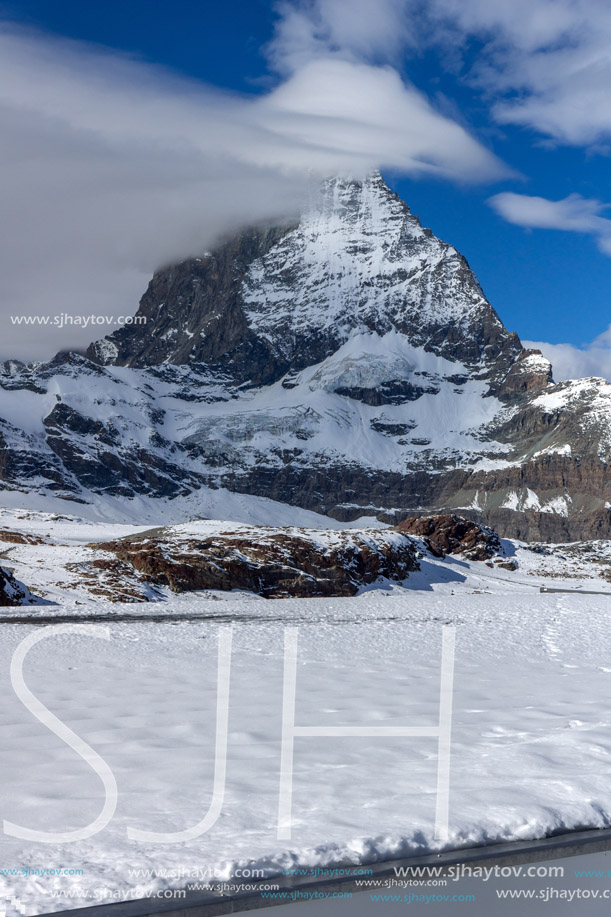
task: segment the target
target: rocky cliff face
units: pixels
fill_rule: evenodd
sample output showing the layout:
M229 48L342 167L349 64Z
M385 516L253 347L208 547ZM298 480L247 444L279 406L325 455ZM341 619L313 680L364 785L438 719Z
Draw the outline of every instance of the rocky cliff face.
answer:
M329 180L296 225L247 230L198 258L158 271L142 299L135 323L91 345L86 358L67 354L39 367L7 362L0 373L0 475L5 488L103 505L107 516L130 505L136 518L146 500L158 506L160 518L176 519L180 502L193 496L191 514L206 487L261 496L344 520L374 515L390 523L422 512L459 511L514 537L549 541L611 536L611 387L599 379L553 385L550 364L537 352L524 350L516 334L506 331L462 255L428 231L376 174L365 181Z

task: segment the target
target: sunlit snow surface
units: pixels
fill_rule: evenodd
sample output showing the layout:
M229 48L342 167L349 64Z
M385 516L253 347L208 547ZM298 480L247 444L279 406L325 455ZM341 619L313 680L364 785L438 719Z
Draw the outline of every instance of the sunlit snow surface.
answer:
M117 812L109 826L89 840L57 847L1 837L3 867L82 867L82 878L2 877L3 886L19 895L29 914L97 903L93 898L52 898L53 891L130 889L133 895L179 883L174 879L142 879L131 871L217 867L219 876L231 874L230 864L263 864L270 874L286 866L357 863L437 849L433 834L436 776L435 738L297 738L295 746L292 840L277 841L276 827L279 779L284 629L287 625L298 626L297 725L436 725L439 709L439 680L442 626L456 626L449 846L467 846L514 838L535 838L565 828L611 824L611 603L609 597L529 594L454 596L414 593L394 598L375 591L357 599L208 602L192 599L191 609L212 616L210 620L185 623L110 623L110 642L75 635L56 636L33 647L25 663L25 680L39 698L107 760L120 788ZM2 625L0 715L4 733L1 789L3 818L26 827L63 832L86 824L98 814L103 800L100 781L81 759L28 713L14 695L7 676L12 652L33 629L32 625ZM154 831L179 831L199 822L209 807L212 789L218 624L234 619L226 793L221 815L209 832L184 845L138 843L127 839L128 826Z

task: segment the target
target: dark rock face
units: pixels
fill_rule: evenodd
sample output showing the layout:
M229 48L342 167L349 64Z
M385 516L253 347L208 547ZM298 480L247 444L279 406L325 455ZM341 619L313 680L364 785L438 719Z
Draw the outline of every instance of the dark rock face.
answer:
M47 431L46 444L60 460L63 466L83 487L101 492L108 491L117 496L130 496L134 493L151 493L161 497L189 493L183 484L178 483L184 475L180 468L140 447L122 448L120 431L110 422L106 424L80 414L64 404L57 404L43 422ZM83 450L83 442L95 443L96 451L95 456L88 450Z
M339 387L335 389L336 394L373 406L400 404L416 400L425 394L435 394L439 393L439 388L433 385L425 386L417 386L408 381L397 379L383 382L375 388L345 388Z
M234 533L222 532L206 538L178 537L167 531L94 545L97 549L112 552L124 566L126 578L136 571L150 584L168 587L176 592L199 590L246 590L268 598L327 596L353 596L362 587L383 578L395 581L403 580L418 567L416 548L410 539L400 535L390 536L380 532L338 532L331 536L315 531L288 529L240 528Z
M268 342L254 334L244 313L241 288L245 274L253 261L261 257L289 231L290 227L249 229L204 256L163 269L156 273L142 299L133 324L126 325L108 338L94 343L88 349L86 356L96 363L140 367L153 366L169 362L176 365L200 363L219 368L238 382L251 381L260 385L275 381L289 366L274 353Z
M417 536L423 539L428 548L434 556L442 557L448 554L461 554L471 560L485 561L501 552L501 542L495 531L455 514L438 514L430 516L410 517L404 520L396 527L398 531Z
M33 599L27 587L15 579L10 571L3 567L0 567L0 606L19 606L32 604Z
M514 511L505 508L483 513L473 513L473 517L498 527L506 537L527 542L537 542L558 543L599 539L607 540L611 538L611 511L604 509L585 514L566 517L535 511Z
M551 364L542 355L541 350L524 350L518 356L499 386L494 392L499 398L506 401L523 394L531 394L541 392L553 381Z

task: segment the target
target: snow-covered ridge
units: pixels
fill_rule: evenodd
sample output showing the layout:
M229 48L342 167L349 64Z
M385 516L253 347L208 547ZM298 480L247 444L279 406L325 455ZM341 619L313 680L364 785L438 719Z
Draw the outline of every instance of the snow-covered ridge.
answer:
M489 384L463 364L414 345L408 336L394 329L384 334L354 330L333 355L264 387L237 387L203 367L154 367L147 369L95 365L78 356L60 364L12 369L0 378L0 432L11 459L5 466L5 503L25 505L23 491L36 495L28 505L62 509L62 500L86 501L101 518L125 520L178 522L189 518L229 513L243 521L284 523L294 511L281 505L295 500L291 487L253 486L252 479L265 467L268 481L285 476L289 467L299 476L339 467L370 475L445 474L455 470L492 475L521 465L524 459L573 461L591 447L604 458L611 443L611 399L609 386L587 380L555 386L508 404L489 392ZM448 507L469 507L482 512L492 503L517 512L539 511L567 518L584 503L572 505L573 493L554 484L541 490L541 482L526 486L537 495L537 501L514 497L516 485L509 482L501 489L478 484L479 498L465 486ZM371 495L348 484L332 498L341 517L389 513L402 513L397 493ZM266 509L249 514L239 506L256 498L247 495L223 496L229 488L273 496ZM541 432L521 443L522 417L540 416ZM322 498L316 508L324 519L330 502ZM404 514L419 507L421 503L403 503ZM429 502L423 506L430 511L440 507Z
M508 451L504 444L482 441L476 429L491 422L502 406L494 397L484 398L488 383L472 379L464 366L412 346L405 335L392 331L382 337L374 333L353 335L332 357L274 385L244 390L233 389L187 368L167 378L152 371L113 367L95 367L82 360L64 364L37 380L37 390L17 386L15 378L10 389L0 389L0 427L8 447L37 456L38 476L29 478L28 489L46 490L44 479L61 472L57 452L72 469L58 495L90 499L89 490L106 492L110 496L155 490L149 486L102 469L104 455L118 454L123 463L144 450L155 459L160 481L167 478L170 497L204 485L222 486L229 468L249 468L263 462L280 469L288 452L300 455L300 463L356 462L366 467L400 472L407 467L426 467L433 452L438 463L467 464ZM134 468L134 479L142 473Z

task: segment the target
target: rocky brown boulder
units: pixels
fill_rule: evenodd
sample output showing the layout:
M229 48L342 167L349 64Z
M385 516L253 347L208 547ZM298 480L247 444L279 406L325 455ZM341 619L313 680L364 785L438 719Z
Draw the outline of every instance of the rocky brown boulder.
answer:
M462 554L470 560L488 560L502 551L500 538L493 530L455 514L438 514L429 516L409 517L404 520L396 527L398 531L421 537L434 556L442 557L448 554Z

